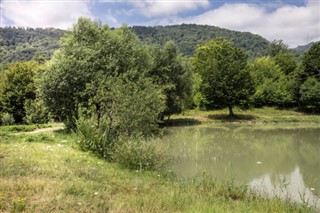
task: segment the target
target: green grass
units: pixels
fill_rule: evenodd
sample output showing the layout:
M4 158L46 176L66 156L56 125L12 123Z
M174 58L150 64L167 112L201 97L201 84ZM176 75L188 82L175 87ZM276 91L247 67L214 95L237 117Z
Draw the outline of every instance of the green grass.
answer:
M173 125L186 122L188 124L194 124L211 122L216 123L224 123L228 122L237 123L256 123L254 124L265 123L320 123L320 115L310 114L300 112L295 109L279 109L272 107L264 107L262 108L256 108L245 110L240 109L235 107L234 112L237 117L228 117L228 109L210 111L192 110L187 111L179 115L175 115L171 116L172 121L169 121L169 125L173 124Z
M302 205L295 204L276 198L271 199L258 196L251 192L247 191L245 186L237 186L230 182L223 184L218 184L206 177L195 180L176 180L169 171L156 172L126 170L116 164L105 161L88 152L81 152L75 144L76 136L60 130L55 132L32 135L20 135L8 134L0 137L0 211L5 212L128 212L310 212L315 211Z

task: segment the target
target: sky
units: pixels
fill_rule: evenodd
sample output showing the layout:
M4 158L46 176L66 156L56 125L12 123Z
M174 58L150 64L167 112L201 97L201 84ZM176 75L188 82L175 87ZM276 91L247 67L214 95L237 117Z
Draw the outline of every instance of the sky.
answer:
M282 40L291 47L295 47L299 45L304 45L311 42L320 40L320 0L219 0L132 0L128 1L122 0L0 0L0 26L33 27L51 27L65 29L70 29L77 19L82 16L91 18L95 20L100 20L104 23L112 27L119 27L124 24L131 26L137 25L142 26L171 25L186 23L195 24L210 25L228 29L259 34L270 41L275 40Z

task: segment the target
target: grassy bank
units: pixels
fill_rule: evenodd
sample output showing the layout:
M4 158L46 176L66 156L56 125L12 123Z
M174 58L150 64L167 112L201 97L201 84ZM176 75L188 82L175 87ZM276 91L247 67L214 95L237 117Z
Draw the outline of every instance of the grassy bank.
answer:
M74 135L66 133L61 131L41 133L31 135L23 134L17 135L7 131L0 136L0 211L5 212L124 212L310 212L314 211L305 206L293 204L276 198L270 199L257 196L253 193L247 192L245 186L236 186L232 183L218 184L206 178L201 178L197 181L188 180L184 181L176 180L169 171L159 172L135 171L127 170L98 158L90 153L80 151L76 145ZM0 131L4 129L1 126Z
M240 123L248 123L252 124L257 123L295 123L320 123L320 115L304 113L295 109L279 109L272 107L266 107L262 108L255 108L244 110L237 108L234 109L236 117L228 117L228 109L209 111L189 110L179 115L175 115L171 116L171 124L187 123L192 124L197 124L210 122L215 123L223 123L227 122Z

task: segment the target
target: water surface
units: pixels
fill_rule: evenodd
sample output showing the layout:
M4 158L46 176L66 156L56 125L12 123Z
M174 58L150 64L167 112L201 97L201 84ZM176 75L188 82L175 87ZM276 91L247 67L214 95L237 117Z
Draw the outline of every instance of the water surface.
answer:
M311 125L302 127L297 125L286 126L282 125L274 125L270 126L258 125L199 125L201 126L177 127L171 127L165 130L164 140L172 145L172 155L174 159L172 167L176 175L180 178L192 178L200 176L204 173L218 181L232 180L238 183L246 184L251 188L261 193L273 196L285 197L298 202L305 202L311 206L320 207L320 127Z

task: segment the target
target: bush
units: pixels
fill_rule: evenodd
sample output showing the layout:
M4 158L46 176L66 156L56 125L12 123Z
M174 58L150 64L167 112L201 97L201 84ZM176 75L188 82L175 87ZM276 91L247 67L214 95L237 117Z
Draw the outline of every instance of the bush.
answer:
M131 139L118 144L116 147L113 159L122 166L130 169L139 170L155 170L164 168L168 164L170 159L168 154L168 148L159 140L155 139L149 140L139 138L137 139Z
M47 107L44 106L43 100L37 99L33 100L29 99L25 101L24 105L24 109L26 114L24 118L24 121L28 124L41 124L46 123L50 120L50 116Z
M300 100L302 104L305 108L310 108L314 110L312 111L319 111L320 103L320 81L314 78L309 78L301 85L299 93L300 93Z
M76 133L78 137L78 141L77 142L80 147L83 151L88 151L90 150L102 157L111 160L112 155L114 147L114 143L116 136L114 131L110 127L106 119L102 119L99 125L97 123L97 118L93 117L89 118L82 117L76 121Z
M15 121L12 114L8 113L3 113L1 117L1 121L2 125L13 125Z
M166 166L169 161L168 148L162 144L160 140L153 139L151 140L145 139L136 135L132 135L130 138L122 134L106 119L101 119L99 124L98 124L96 115L90 118L86 118L82 115L81 118L76 121L76 133L78 137L77 143L83 151L91 151L104 158L110 161L114 161L127 168L138 170L153 170L160 169Z

